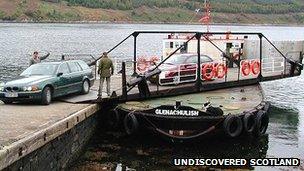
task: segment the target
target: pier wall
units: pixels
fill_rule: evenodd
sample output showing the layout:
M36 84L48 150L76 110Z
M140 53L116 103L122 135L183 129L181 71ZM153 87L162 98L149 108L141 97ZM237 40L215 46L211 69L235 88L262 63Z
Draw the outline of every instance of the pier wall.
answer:
M33 170L61 170L68 166L68 164L77 158L86 144L89 140L97 127L98 121L98 114L100 111L100 107L96 104L88 107L62 120L47 128L34 133L30 136L20 140L7 147L4 147L0 152L0 170L8 171L15 170L26 170L24 171Z

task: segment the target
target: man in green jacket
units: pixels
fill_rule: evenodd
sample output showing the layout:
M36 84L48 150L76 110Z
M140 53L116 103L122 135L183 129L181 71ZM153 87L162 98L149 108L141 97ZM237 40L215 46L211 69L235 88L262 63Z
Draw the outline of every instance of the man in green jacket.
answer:
M108 58L108 56L106 52L104 52L101 59L99 63L98 69L98 73L100 76L100 81L99 92L98 96L100 97L102 96L103 84L105 79L106 79L107 85L107 95L110 96L110 78L114 73L114 68L112 60Z

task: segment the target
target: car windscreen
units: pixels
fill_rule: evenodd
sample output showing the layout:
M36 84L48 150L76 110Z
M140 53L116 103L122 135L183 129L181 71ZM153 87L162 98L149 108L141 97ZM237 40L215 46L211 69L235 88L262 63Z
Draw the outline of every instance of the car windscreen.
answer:
M212 58L208 56L204 55L201 55L201 63L213 62ZM197 61L197 60L196 59L196 61Z
M213 61L210 57L205 55L201 55L200 58L200 62L203 63L212 62ZM198 59L197 55L193 55L195 56L191 56L187 59L186 63L197 63L197 59Z
M171 64L175 64L173 65L192 63L197 63L197 56L195 55L175 55L171 57L164 63ZM201 55L201 63L211 62L213 61L210 57L205 55Z
M58 67L58 64L35 64L33 65L32 65L20 74L20 76L24 76L41 75L54 75Z
M176 55L172 56L164 62L167 64L175 64L173 65L179 64L183 64L186 60L188 57L189 56L183 55Z

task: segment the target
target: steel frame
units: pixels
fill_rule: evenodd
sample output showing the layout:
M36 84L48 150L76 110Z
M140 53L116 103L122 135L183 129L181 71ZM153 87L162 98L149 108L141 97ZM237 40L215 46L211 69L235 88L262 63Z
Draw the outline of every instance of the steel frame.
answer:
M208 35L226 35L228 32L206 32L184 31L136 31L129 35L106 53L110 53L132 36L134 40L133 59L134 66L133 67L133 72L132 76L137 77L137 84L143 79L148 79L144 76L138 77L138 74L136 72L137 50L137 37L142 34L190 34L192 35L184 44L180 46L167 57L156 66L152 71L156 70L161 65L178 51L182 48L190 41L195 38L198 42L197 47L197 54L198 58L197 63L198 67L197 72L197 79L194 85L195 87L195 91L193 85L180 88L178 87L170 92L166 90L154 92L151 92L151 95L147 98L152 98L159 97L177 95L181 94L192 93L202 91L206 91L224 88L249 85L258 83L258 82L271 80L293 76L295 76L294 74L288 74L284 73L284 75L267 77L262 77L262 67L260 67L260 73L257 78L251 79L241 80L226 82L219 83L207 84L203 85L200 78L201 65L200 64L200 47L201 37L203 37L220 51L223 53L223 58L230 59L228 55L209 39ZM229 32L230 35L254 35L258 36L260 44L260 55L259 57L262 64L263 53L262 55L262 43L264 39L283 57L285 61L289 63L295 70L299 71L299 75L303 69L302 61L303 57L300 55L299 61L295 61L288 58L264 35L258 32ZM130 90L127 90L126 72L125 63L122 63L122 70L122 97L120 97L121 101L140 99L144 98L137 94L133 94L127 95ZM95 65L100 58L96 58L90 65ZM135 87L135 85L131 85L131 89ZM238 71L240 73L240 65ZM290 71L292 73L295 71ZM302 53L299 54L302 55Z

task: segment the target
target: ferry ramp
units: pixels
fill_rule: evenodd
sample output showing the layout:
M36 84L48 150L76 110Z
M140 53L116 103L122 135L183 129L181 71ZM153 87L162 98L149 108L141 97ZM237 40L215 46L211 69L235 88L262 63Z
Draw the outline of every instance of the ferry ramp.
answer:
M51 170L65 167L70 161L74 157L78 155L95 130L97 123L97 114L100 110L100 106L97 104L78 104L62 101L54 101L51 105L45 106L34 104L14 104L6 105L0 102L0 170Z

